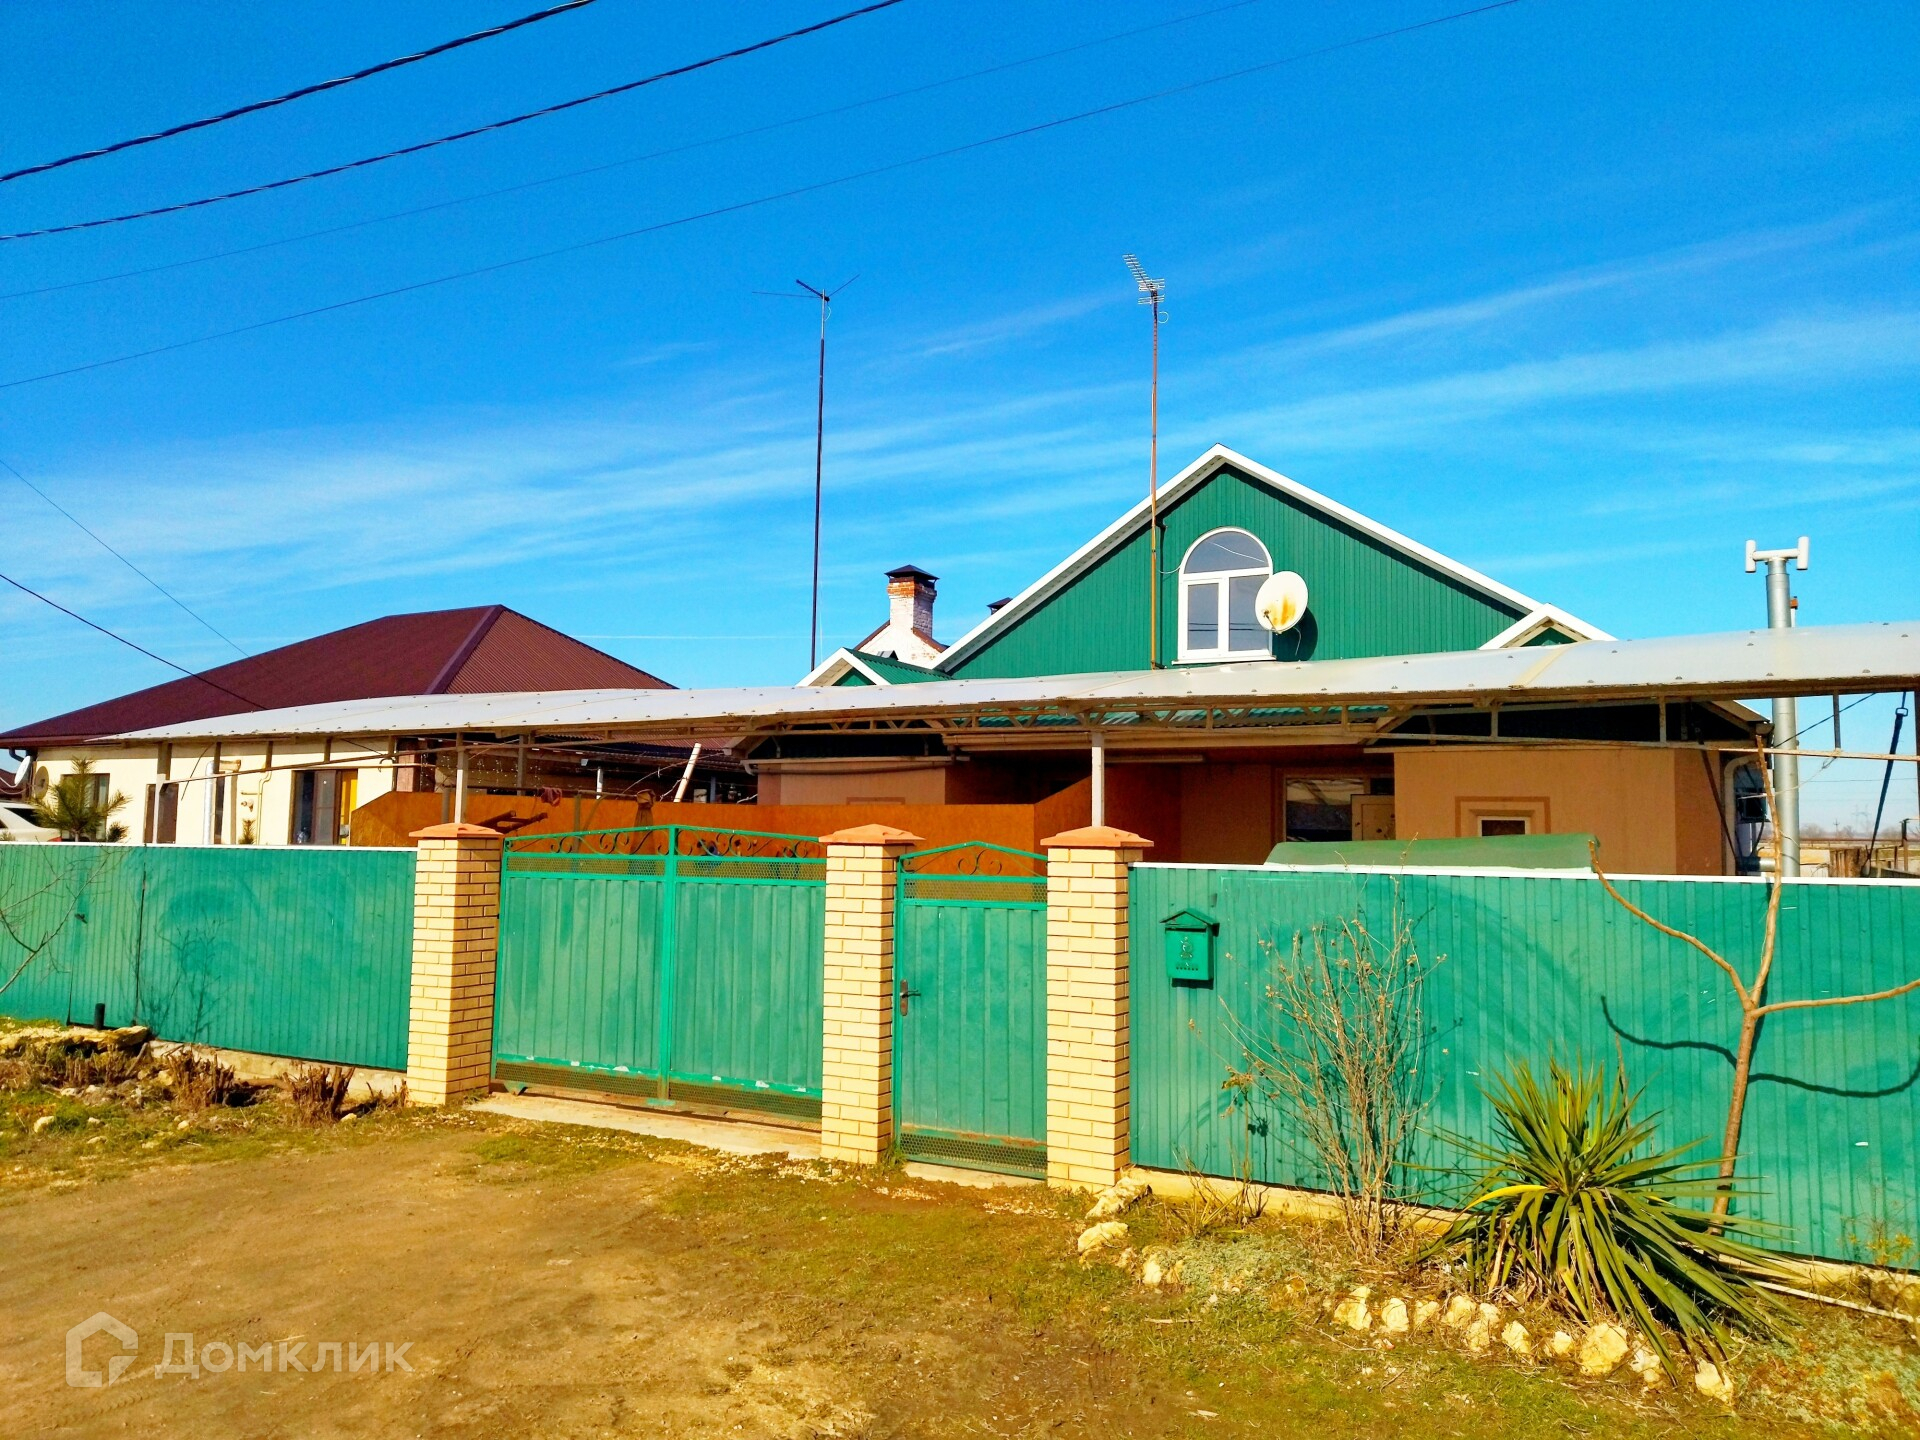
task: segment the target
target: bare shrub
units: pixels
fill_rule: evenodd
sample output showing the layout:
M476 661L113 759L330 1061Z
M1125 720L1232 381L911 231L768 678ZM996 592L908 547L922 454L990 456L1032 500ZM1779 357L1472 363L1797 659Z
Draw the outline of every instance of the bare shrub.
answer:
M232 1068L213 1056L203 1056L185 1046L171 1052L165 1059L165 1071L172 1096L183 1107L197 1110L234 1103L243 1093Z
M287 1092L298 1118L304 1123L316 1125L331 1124L338 1120L345 1107L346 1097L354 1072L343 1066L304 1065L289 1073L286 1079Z
M129 1053L115 1048L74 1048L62 1054L49 1054L46 1069L51 1073L57 1069L59 1083L67 1087L81 1089L94 1085L111 1086L137 1078L144 1069L144 1057L137 1053Z
M1408 1232L1412 1147L1433 1094L1421 1069L1428 1037L1421 986L1437 961L1422 959L1396 884L1387 925L1376 933L1363 904L1337 923L1295 933L1289 952L1269 940L1260 942L1274 978L1267 989L1268 1025L1234 1025L1245 1056L1245 1069L1230 1075L1227 1086L1266 1093L1296 1127L1338 1201L1349 1244L1360 1259L1380 1259L1398 1249Z
M1243 1229L1259 1218L1264 1209L1264 1196L1244 1174L1228 1180L1207 1176L1188 1158L1182 1158L1181 1169L1188 1182L1189 1194L1166 1205L1167 1213L1186 1239L1198 1239L1216 1232Z

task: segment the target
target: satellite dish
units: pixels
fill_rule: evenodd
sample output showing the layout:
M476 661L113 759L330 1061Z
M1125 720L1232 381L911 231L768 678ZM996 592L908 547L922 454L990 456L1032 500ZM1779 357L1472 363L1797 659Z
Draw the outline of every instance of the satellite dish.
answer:
M1281 571L1270 576L1262 584L1255 598L1255 613L1261 625L1274 634L1284 633L1298 623L1308 607L1308 588L1303 578L1293 571Z

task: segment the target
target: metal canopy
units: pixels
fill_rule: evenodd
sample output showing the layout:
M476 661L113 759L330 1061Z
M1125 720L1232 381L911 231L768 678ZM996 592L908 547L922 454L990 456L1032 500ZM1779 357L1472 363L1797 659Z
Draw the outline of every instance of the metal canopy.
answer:
M954 738L1006 743L1111 728L1123 735L1191 731L1277 732L1374 724L1376 716L1348 716L1349 708L1378 707L1393 715L1435 706L1486 708L1612 701L1703 700L1904 690L1920 682L1920 621L1903 621L1342 660L1234 663L1171 669L1003 679L952 680L878 687L757 687L699 690L624 689L394 697L254 712L133 732L115 740L174 741L303 736L492 734L579 738L759 736L792 731L933 728Z

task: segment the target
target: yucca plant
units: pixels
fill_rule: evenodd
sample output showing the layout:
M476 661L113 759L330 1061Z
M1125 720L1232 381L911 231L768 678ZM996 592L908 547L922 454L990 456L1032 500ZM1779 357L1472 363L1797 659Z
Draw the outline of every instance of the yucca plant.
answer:
M1462 1214L1428 1252L1462 1262L1482 1292L1506 1291L1558 1304L1587 1323L1616 1318L1643 1332L1670 1375L1680 1373L1670 1336L1689 1354L1722 1362L1733 1330L1764 1336L1776 1328L1777 1311L1754 1280L1779 1272L1774 1260L1732 1232L1758 1236L1767 1229L1758 1221L1713 1214L1707 1207L1719 1186L1715 1162L1684 1159L1695 1145L1663 1150L1654 1147L1655 1117L1634 1118L1640 1093L1629 1093L1623 1072L1609 1080L1603 1067L1550 1065L1544 1087L1524 1061L1484 1092L1496 1115L1498 1140L1467 1148L1486 1167Z

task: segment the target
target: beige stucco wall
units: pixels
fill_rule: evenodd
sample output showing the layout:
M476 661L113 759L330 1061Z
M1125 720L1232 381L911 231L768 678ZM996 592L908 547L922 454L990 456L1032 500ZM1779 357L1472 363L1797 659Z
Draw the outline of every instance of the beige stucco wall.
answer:
M237 803L230 805L218 843L238 843L245 821L253 820L256 844L287 845L290 835L295 771L310 768L355 768L357 775L356 803L363 804L393 788L393 766L387 762L354 767L354 758L391 749L385 742L334 741L330 753L325 745L230 741L219 744L172 745L165 761L166 779L179 785L176 844L208 844L208 812L213 788L209 781L216 769L237 774ZM95 773L108 775L111 790L126 794L129 804L117 818L127 825L130 840L138 842L145 830L143 810L149 786L161 780L161 750L155 746L98 746L43 751L35 757L36 768L45 766L53 782L70 773L77 758L91 758Z
M1471 747L1405 749L1395 752L1395 820L1398 839L1447 838L1475 834L1475 814L1504 812L1533 814L1536 830L1545 833L1592 833L1600 839L1602 863L1620 873L1719 874L1726 868L1716 784L1698 752L1678 749Z

